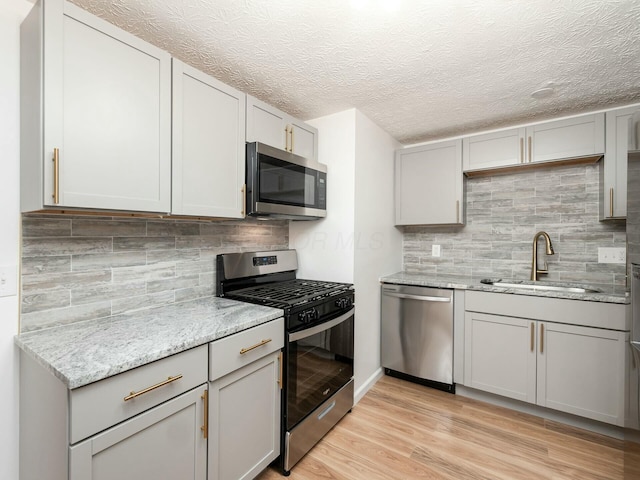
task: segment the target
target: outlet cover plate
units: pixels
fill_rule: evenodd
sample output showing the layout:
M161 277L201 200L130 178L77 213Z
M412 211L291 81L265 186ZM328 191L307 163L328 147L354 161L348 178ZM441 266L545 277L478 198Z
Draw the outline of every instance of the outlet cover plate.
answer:
M440 257L441 253L440 249L440 245L432 245L432 257Z
M598 263L603 263L626 264L626 248L622 247L621 248L607 247L598 247Z

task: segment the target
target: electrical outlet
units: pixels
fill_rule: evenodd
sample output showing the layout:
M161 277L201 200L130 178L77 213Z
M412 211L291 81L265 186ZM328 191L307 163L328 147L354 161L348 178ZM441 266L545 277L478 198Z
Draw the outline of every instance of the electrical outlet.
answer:
M17 294L17 265L10 265L8 266L0 266L0 297L13 296Z
M440 245L432 245L432 257L440 257L441 253L440 252Z
M598 263L603 263L626 264L626 248L598 247Z

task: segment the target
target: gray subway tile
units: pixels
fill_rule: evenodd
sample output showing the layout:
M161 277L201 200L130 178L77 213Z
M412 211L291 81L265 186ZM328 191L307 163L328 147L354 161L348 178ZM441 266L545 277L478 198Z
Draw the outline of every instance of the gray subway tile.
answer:
M81 254L72 256L72 271L95 270L100 269L132 266L145 265L147 261L145 251L134 251L132 252L123 252L100 254Z
M171 304L175 302L175 293L172 291L166 291L164 292L154 293L129 297L125 298L116 299L112 301L112 314L116 315L143 309L167 305Z
M77 306L72 306L64 308L52 309L30 313L22 314L20 320L20 329L21 333L60 325L64 325L86 320L100 319L111 316L111 302L107 301Z
M177 221L173 222L169 221L147 221L147 236L160 237L191 236L189 235L200 235L201 231L201 224L195 222Z
M48 237L69 236L71 233L71 219L67 218L46 217L48 218L23 216L22 221L22 237Z
M171 264L157 264L153 265L148 265L129 267L113 268L113 283L126 283L140 280L149 281L175 277L175 265Z
M32 238L23 238L23 249L22 253L23 257L51 255L52 256L69 255L87 253L107 253L112 251L113 243L111 238L99 237L44 237Z
M175 248L176 242L173 237L118 237L113 239L113 252L144 250L144 251L151 250L165 250Z
M71 271L71 255L65 255L63 256L42 256L24 257L22 260L22 275L26 275L48 273L55 273Z
M23 275L22 280L22 284L23 292L31 292L52 289L66 288L70 289L77 288L82 288L92 284L103 283L107 283L111 281L111 270L94 270L96 271L76 272L69 272L51 273L31 275Z
M45 310L48 310L70 306L70 293L68 289L56 289L41 292L25 293L22 296L21 310L22 314Z
M114 220L82 218L72 220L72 236L109 237L121 237L144 236L146 232L146 221L141 219L125 220Z

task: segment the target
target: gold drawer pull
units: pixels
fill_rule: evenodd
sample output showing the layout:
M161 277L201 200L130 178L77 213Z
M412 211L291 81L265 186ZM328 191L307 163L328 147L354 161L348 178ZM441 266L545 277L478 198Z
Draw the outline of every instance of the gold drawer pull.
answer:
M533 352L535 347L534 346L534 341L535 331L534 322L531 322L531 327L530 346L531 352Z
M240 352L241 355L260 347L272 341L271 337L268 339L264 339L262 340L258 343L250 347L241 349Z
M54 148L53 158L54 170L54 191L52 195L54 204L59 204L59 148Z
M124 401L130 400L147 393L158 388L173 382L182 378L184 376L181 374L173 377L169 377L165 380L152 386L146 388L138 392L133 391L132 390L128 396L124 397Z
M209 415L208 394L208 390L204 390L204 392L201 398L203 400L204 404L204 423L202 427L201 425L201 429L203 432L203 438L206 439L208 438Z
M612 188L610 188L610 200L609 198L610 204L610 217L614 217L614 189Z

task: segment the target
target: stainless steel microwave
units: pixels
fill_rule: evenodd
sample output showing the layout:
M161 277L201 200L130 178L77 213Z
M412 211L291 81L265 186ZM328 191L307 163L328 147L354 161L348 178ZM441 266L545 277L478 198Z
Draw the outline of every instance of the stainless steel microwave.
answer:
M258 142L246 144L246 207L248 216L300 220L311 220L326 217L327 166L323 164Z

